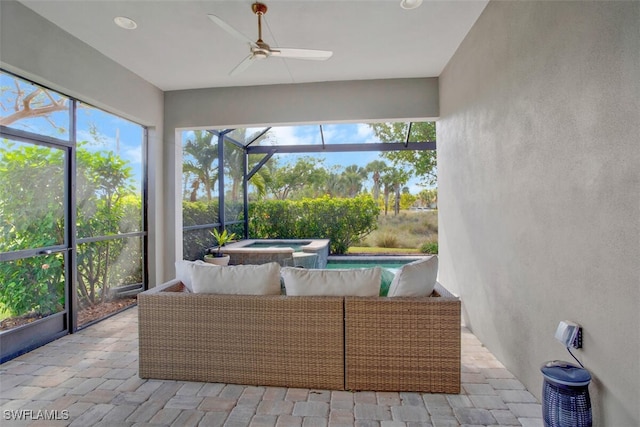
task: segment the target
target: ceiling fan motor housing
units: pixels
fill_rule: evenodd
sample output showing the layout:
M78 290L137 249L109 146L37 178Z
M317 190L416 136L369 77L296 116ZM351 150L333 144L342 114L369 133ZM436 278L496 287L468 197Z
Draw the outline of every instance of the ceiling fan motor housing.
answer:
M262 3L257 2L252 4L252 10L254 14L259 14L264 15L267 11L267 7L266 5Z

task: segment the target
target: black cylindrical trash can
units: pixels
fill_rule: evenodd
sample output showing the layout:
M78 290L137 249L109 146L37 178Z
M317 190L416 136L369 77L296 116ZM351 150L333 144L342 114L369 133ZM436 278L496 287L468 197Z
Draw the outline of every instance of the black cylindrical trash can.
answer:
M588 386L591 380L591 375L587 370L564 361L551 361L544 364L541 368L544 379L542 394L542 405L543 419L545 427L592 427L592 414Z

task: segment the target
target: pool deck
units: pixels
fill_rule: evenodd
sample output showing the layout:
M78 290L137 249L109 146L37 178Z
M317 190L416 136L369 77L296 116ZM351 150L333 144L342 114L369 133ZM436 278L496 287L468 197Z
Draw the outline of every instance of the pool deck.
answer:
M462 326L462 390L460 394L405 393L365 391L357 392L247 386L230 384L175 381L147 380L138 378L138 309L134 307L72 335L68 335L47 345L0 365L0 414L2 426L118 426L141 427L147 426L312 427L321 426L390 427L516 426L543 427L540 403L478 340L468 329ZM41 409L58 417L57 421L32 421ZM16 421L15 417L22 415L29 420Z

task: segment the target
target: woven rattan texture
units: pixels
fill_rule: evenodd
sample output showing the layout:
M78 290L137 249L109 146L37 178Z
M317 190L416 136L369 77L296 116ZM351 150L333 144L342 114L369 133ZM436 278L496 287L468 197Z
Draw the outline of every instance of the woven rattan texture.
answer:
M346 388L352 390L405 391L419 391L437 393L460 393L461 334L460 329L460 301L455 298L368 298L346 297L345 302L345 324Z
M278 296L211 295L171 292L139 294L140 347L139 374L141 378L150 378L307 388L340 389L344 387L343 298L300 298Z
M416 391L439 393L459 393L461 356L460 300L437 283L432 297L414 298L305 297L192 294L178 279L138 294L139 333L139 376L143 378L339 390Z

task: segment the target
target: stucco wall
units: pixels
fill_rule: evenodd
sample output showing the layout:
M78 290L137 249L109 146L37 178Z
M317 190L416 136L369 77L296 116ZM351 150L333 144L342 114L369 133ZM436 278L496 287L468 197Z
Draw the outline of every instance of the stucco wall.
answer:
M148 157L149 171L149 243L150 257L149 272L151 285L163 280L161 270L163 263L156 263L157 255L163 253L163 213L161 209L163 192L162 153L163 109L163 92L19 3L11 0L1 0L0 5L0 64L2 68L98 107L148 127L149 131Z
M639 392L640 388L640 148L640 3L632 2L493 2L489 4L440 77L440 120L437 127L439 175L440 282L461 294L465 321L482 342L534 393L541 394L540 364L551 359L573 360L553 335L559 321L567 318L584 326L584 348L575 352L594 377L591 388L596 426L640 426Z

